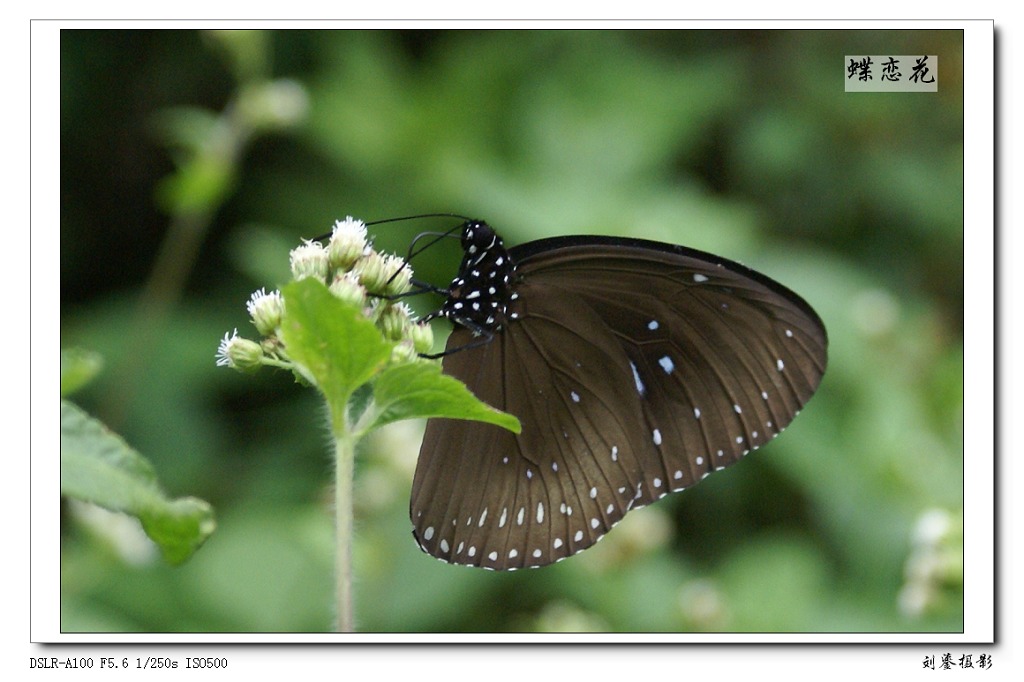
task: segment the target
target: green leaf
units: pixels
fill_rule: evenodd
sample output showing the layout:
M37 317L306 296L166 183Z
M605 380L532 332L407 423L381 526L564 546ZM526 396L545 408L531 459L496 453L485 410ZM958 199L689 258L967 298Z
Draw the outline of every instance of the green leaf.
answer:
M214 530L216 525L210 505L204 501L190 497L171 499L162 492L151 464L115 434L72 403L61 400L61 494L89 502L113 511L125 513L139 518L147 535L159 545L164 557L169 563L178 564L189 558Z
M195 214L213 210L219 206L233 188L236 178L230 160L208 155L200 155L183 163L174 173L162 179L156 187L156 199L164 210L173 215Z
M310 277L285 286L282 292L285 302L281 333L290 358L304 367L325 397L335 419L343 418L348 401L357 388L371 379L385 364L390 357L393 344L385 340L374 324L363 316L361 309L334 297L322 283Z
M437 363L415 362L390 367L381 373L374 386L374 399L380 414L372 427L380 426L395 421L412 418L446 417L486 422L505 428L516 433L521 432L521 425L516 417L491 407L474 396L461 381L441 373L441 368Z
M94 352L76 348L61 350L60 383L60 395L64 397L73 393L91 381L99 372L104 364L101 356Z

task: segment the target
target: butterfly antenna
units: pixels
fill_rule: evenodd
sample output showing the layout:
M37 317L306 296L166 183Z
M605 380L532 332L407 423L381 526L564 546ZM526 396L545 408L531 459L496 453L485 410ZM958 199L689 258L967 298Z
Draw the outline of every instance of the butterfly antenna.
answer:
M452 236L452 233L462 229L462 223L444 232L424 232L416 236L411 243L402 267L392 275L387 284L391 283L409 264L410 260L441 240ZM467 222L473 219L463 215L452 213L426 213L414 215L383 219L363 223L368 226L411 220L436 217L455 218ZM418 290L384 298L395 299L427 292L444 293L448 290L413 279L412 282ZM425 245L417 249L416 244L423 238L430 236L435 237ZM318 237L313 241L323 241L329 239L333 233L329 232Z
M368 226L402 221L426 218L435 217L443 217L456 218L465 221L473 220L472 218L458 214L452 213L427 213L415 215L383 219L364 223Z

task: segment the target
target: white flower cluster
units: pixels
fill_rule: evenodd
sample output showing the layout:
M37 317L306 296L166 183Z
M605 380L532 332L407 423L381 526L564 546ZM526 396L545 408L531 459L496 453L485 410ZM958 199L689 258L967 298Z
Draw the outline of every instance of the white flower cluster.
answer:
M369 242L365 223L351 217L335 222L326 245L317 240L306 240L290 252L290 268L295 281L312 276L323 282L336 297L362 309L365 316L376 324L385 338L396 343L392 358L396 362L416 360L419 354L430 351L433 341L430 325L416 321L410 309L396 299L408 290L412 282L412 270L401 257L376 252ZM223 337L216 353L216 364L250 372L265 364L282 365L287 359L278 334L285 306L280 290L268 293L262 287L252 294L246 305L250 318L257 330L265 338L259 343L238 336L237 329Z

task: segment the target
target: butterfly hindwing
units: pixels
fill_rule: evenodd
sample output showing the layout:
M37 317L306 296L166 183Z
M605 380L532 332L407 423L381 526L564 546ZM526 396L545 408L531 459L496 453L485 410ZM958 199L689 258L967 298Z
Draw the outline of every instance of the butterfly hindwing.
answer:
M547 564L586 549L611 528L634 504L642 468L628 441L629 424L642 418L638 405L626 412L618 405L618 388L629 376L616 377L604 369L624 364L621 348L610 336L603 345L580 339L587 321L578 317L560 320L537 298L524 319L487 345L447 356L444 361L445 372L463 381L485 402L520 416L524 429L519 436L497 427L459 420L430 420L414 479L411 509L417 540L429 553L452 562L495 568L511 568ZM499 367L502 375L497 381L482 381L480 366ZM466 343L472 339L470 333L456 329L449 344ZM600 369L598 381L583 380Z

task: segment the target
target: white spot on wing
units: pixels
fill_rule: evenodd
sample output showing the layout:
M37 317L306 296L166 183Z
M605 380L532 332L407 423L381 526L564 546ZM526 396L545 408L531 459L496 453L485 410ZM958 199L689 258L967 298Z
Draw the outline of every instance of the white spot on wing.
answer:
M423 535L424 539L428 541L432 539L434 534L434 529L432 525L425 530Z
M631 368L634 378L637 392L641 397L645 395L645 387L638 373L638 371L634 363L630 360L629 364Z
M651 320L648 324L647 326L649 330L653 331L658 329L659 327L659 323L655 320Z
M652 440L655 445L661 445L662 441L662 437L659 429L654 429L652 433Z
M698 283L702 283L707 281L708 279L705 275L697 273L693 275L693 280Z
M674 369L674 364L670 357L666 355L659 359L659 365L662 367L666 374L671 374Z

